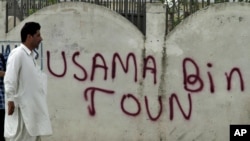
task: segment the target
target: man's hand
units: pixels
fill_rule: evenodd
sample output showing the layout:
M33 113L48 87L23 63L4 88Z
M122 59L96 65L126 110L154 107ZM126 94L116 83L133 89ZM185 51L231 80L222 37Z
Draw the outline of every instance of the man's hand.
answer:
M15 105L13 101L8 101L8 115L12 115L14 113Z
M4 77L5 73L4 71L0 71L0 77Z

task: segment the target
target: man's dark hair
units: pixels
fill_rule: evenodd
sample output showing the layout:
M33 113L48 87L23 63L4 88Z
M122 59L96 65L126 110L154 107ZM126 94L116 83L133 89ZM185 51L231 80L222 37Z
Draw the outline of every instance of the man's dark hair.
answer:
M33 22L29 22L25 23L25 24L21 30L21 40L23 44L26 40L28 34L30 34L32 37L35 33L36 35L37 30L40 30L41 27L39 23Z

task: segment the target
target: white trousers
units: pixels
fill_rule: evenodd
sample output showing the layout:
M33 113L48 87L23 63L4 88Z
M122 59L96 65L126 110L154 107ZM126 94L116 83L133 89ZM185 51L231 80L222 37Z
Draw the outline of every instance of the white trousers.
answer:
M41 137L39 136L30 136L26 128L22 117L21 111L22 110L18 109L19 119L18 117L19 122L18 120L18 126L17 133L14 137L10 138L7 138L7 141L41 141Z

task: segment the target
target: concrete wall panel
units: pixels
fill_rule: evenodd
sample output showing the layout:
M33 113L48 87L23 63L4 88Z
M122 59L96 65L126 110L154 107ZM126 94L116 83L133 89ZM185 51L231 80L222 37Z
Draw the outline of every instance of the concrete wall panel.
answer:
M48 75L48 100L54 132L53 136L50 137L46 140L55 141L78 141L83 140L88 141L99 140L119 140L122 138L132 140L136 140L138 121L133 119L133 116L126 116L120 109L120 104L122 96L130 92L137 93L141 76L142 51L144 47L144 37L138 29L134 25L118 14L106 8L81 2L82 3L62 3L45 8L27 18L8 34L8 40L20 40L20 30L24 23L30 21L35 21L40 23L42 27L41 32L43 39L44 55L44 68ZM127 104L130 108L136 106L132 100L131 105ZM125 72L122 68L119 58L120 58L125 68ZM92 98L91 99L92 92L96 95ZM127 57L129 63L126 67ZM114 66L116 63L116 70Z
M250 5L242 3L226 3L222 4L213 5L208 8L199 11L188 18L182 23L167 37L166 41L167 53L168 57L167 62L167 89L168 93L175 93L179 98L187 117L183 117L181 113L176 106L174 118L169 124L168 132L169 140L217 140L224 141L229 140L229 124L249 124L249 101L250 97L248 88L250 84L249 74L249 47L250 41L249 26L250 20L249 15Z

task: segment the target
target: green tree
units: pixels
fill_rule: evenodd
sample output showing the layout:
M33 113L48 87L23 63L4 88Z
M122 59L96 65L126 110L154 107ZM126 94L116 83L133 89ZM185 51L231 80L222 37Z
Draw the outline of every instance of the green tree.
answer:
M57 0L48 0L49 4L53 4L57 2Z
M57 3L58 0L45 0L47 1L42 1L42 3L40 4L44 5L42 7L50 5ZM29 11L28 15L29 14L30 15L34 13L38 10L40 9L34 8L30 8ZM40 0L35 0L35 3L38 3L39 1Z

